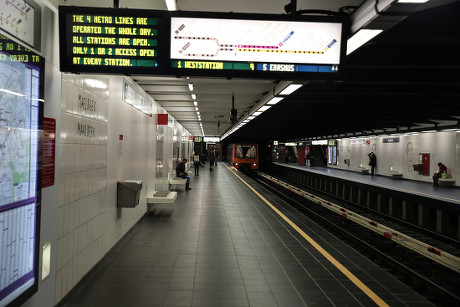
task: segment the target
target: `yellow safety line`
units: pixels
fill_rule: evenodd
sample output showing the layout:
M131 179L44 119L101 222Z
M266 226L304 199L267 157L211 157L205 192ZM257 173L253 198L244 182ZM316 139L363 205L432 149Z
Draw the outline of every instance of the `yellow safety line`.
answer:
M367 295L371 299L379 306L390 306L384 301L376 294L371 290L352 273L339 262L331 255L325 250L315 241L303 231L293 222L280 211L259 193L253 188L243 179L239 175L234 172L226 164L225 166L233 173L250 189L268 205L283 219L303 237L318 251L328 260L339 270L353 283Z

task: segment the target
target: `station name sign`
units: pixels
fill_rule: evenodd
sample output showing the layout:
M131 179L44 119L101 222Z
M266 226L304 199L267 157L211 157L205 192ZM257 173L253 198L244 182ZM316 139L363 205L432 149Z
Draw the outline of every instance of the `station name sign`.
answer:
M61 70L76 72L88 72L137 73L139 69L144 72L148 72L154 74L159 65L159 42L161 18L147 14L138 10L122 10L90 8L60 7Z
M312 16L293 20L284 15L249 14L143 10L59 6L61 70L69 72L83 72L188 76L245 77L280 77L318 79L338 79L343 69L343 60L345 56L345 20L338 17Z

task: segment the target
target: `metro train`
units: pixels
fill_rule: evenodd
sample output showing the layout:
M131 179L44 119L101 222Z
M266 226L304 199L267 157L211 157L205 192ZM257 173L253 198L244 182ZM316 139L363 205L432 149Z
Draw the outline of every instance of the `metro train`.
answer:
M259 168L259 149L257 144L243 143L235 143L237 144L232 144L227 147L226 154L226 161L230 164L237 169L246 170L255 170Z

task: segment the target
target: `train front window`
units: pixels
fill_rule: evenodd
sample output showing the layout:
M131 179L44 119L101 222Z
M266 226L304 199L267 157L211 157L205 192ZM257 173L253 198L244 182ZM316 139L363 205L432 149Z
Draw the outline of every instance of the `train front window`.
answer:
M235 157L238 158L243 158L248 159L257 158L257 151L256 146L252 145L237 145L235 151Z

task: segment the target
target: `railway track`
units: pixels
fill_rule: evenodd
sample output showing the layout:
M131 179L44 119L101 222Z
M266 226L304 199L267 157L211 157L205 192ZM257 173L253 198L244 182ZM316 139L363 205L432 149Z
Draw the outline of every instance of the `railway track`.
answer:
M297 185L262 172L257 172L256 180L285 200L299 212L306 215L340 237L362 253L381 265L394 275L412 286L416 290L437 305L442 306L460 306L460 242L439 235L426 230L411 226L406 223L352 203L347 203L329 195L321 194L308 188Z

